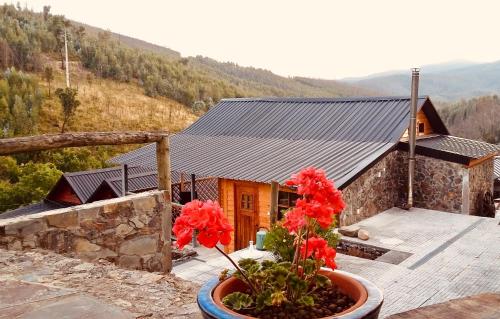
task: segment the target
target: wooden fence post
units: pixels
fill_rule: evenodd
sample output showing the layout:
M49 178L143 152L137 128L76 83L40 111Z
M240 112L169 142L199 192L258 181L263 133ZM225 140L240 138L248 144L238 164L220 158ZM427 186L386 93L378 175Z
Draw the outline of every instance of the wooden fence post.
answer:
M279 183L275 181L271 181L271 191L270 212L270 220L272 226L276 223L278 215L278 203L279 187Z
M172 201L171 192L171 174L169 150L169 141L168 137L162 137L156 144L156 150L158 173L158 189L163 191L165 202L165 208L161 216L161 226L162 224L161 238L164 244L162 251L164 260L164 271L169 273L172 269L171 235L172 227L172 208L171 199Z

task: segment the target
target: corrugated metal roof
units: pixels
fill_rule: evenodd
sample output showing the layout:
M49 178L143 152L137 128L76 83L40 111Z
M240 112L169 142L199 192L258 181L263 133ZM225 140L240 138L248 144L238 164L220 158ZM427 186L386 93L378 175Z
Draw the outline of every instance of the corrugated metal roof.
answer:
M0 219L6 219L11 218L28 215L42 212L62 208L67 206L65 205L45 200L36 203L20 207L19 208L0 213Z
M87 203L87 201L100 184L107 179L120 177L122 173L122 167L114 167L112 168L100 169L88 171L69 173L65 173L62 178L65 178L80 199L82 203ZM129 169L129 175L136 175L142 173L151 172L151 169L143 166L131 166Z
M416 142L416 150L417 154L432 156L468 165L471 160L482 158L482 157L500 154L500 146L480 141L467 139L448 135L434 135L434 136L419 138ZM403 146L402 149L408 149L408 142L402 142Z
M131 192L136 192L154 189L158 187L158 178L156 172L151 172L143 174L129 176L128 181L128 190ZM120 196L122 192L122 180L119 176L119 178L109 179L103 182L108 184L108 185L114 192L118 196ZM172 172L171 178L173 184L175 179L176 180L180 179L180 174L176 172Z
M494 173L495 179L500 179L500 157L495 157L494 162Z
M338 188L349 182L359 173L395 146L408 126L409 119L410 101L408 97L369 97L365 98L336 98L332 99L312 98L285 98L231 99L223 100L188 128L171 138L171 160L172 170L223 178L264 182L276 181L283 182L300 169L311 165L325 169L330 178L335 179ZM156 168L155 144L150 144L132 152L115 157L112 162ZM428 97L421 97L418 101L419 111L425 104L431 112L436 113ZM447 134L446 127L441 133Z

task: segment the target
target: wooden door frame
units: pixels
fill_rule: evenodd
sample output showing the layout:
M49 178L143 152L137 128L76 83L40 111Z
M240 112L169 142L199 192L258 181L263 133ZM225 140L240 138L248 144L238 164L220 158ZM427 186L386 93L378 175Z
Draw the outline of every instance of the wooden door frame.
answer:
M250 182L236 181L234 183L234 192L233 196L234 200L234 227L235 231L234 244L234 250L237 250L238 239L239 233L238 234L239 207L240 201L237 195L238 187L248 187L254 189L254 217L257 224L257 230L260 225L259 207L258 184Z

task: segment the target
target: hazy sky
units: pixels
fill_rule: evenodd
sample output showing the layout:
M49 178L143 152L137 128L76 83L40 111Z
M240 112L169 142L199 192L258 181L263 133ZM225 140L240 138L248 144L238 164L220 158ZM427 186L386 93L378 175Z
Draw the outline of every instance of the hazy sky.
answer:
M39 11L45 3L51 5L53 13L64 14L68 18L135 37L180 51L183 56L194 55L203 55L222 61L232 61L244 66L253 66L269 69L281 75L297 75L332 79L397 69L407 69L411 67L454 60L468 60L482 62L500 60L500 1L424 0L394 0L338 1L252 0L242 1L238 0L118 1L103 0L67 1L34 0L19 2Z

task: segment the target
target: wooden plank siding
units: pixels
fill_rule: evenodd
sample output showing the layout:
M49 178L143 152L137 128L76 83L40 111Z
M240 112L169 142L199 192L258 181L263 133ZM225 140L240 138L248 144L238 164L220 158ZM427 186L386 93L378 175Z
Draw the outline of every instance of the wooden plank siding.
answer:
M417 135L415 136L422 136L429 135L434 133L434 131L430 123L430 122L424 112L422 110L417 113ZM423 134L418 132L419 123L423 123L424 125L424 130ZM402 139L407 139L408 137L408 128L404 133L402 137Z
M236 229L235 219L236 221L235 210L235 195L236 185L243 185L257 188L257 203L256 203L258 211L258 227L264 227L268 229L270 228L270 218L269 214L271 205L271 185L262 183L237 181L225 179L219 179L219 196L220 204L224 211L229 221L233 226ZM235 235L233 232L233 237L231 243L226 247L226 251L231 252L235 249Z

